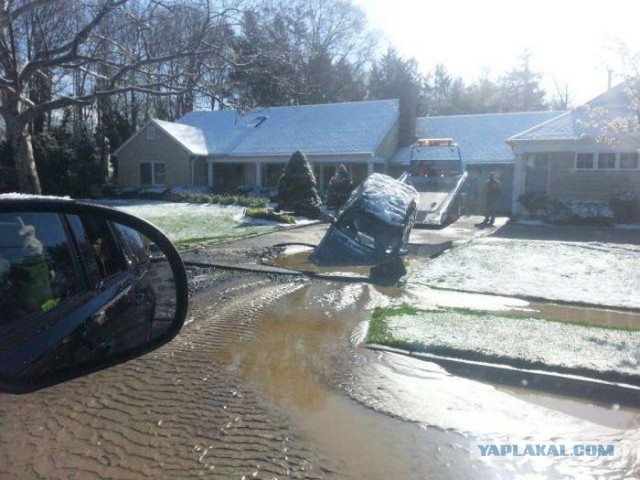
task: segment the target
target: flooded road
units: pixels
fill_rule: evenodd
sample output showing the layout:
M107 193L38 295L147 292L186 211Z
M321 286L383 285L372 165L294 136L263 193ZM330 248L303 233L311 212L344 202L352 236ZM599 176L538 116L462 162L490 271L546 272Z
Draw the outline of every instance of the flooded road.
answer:
M302 281L290 284L262 276L216 272L215 287L193 298L187 324L174 342L138 360L27 396L0 395L0 478L263 478L338 478L361 479L394 478L540 478L632 478L640 474L637 452L622 458L577 460L486 462L469 458L470 441L474 438L543 441L597 440L639 444L639 412L628 410L612 411L580 402L526 393L453 376L434 364L402 356L368 351L361 345L370 308L385 304L400 295L396 289L381 289L368 285Z
M419 426L380 414L350 399L341 392L340 385L346 386L354 364L368 362L368 352L354 350L358 324L367 314L366 307L377 293L366 286L356 285L342 287L338 285L312 284L301 286L265 310L250 338L231 343L217 352L216 358L238 374L247 384L255 386L268 397L275 407L286 411L299 431L301 440L329 458L339 478L455 478L475 472L475 478L491 478L490 473L459 454L463 437L436 429L427 431Z

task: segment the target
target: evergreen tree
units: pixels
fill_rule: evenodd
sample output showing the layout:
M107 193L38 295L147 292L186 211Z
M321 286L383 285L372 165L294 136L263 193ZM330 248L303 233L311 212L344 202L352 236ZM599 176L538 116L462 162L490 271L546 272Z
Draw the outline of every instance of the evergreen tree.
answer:
M308 160L304 153L299 150L293 153L278 182L276 201L278 201L278 210L292 211L296 214L306 216L310 218L319 218L321 201L317 191L317 184L312 170Z
M390 48L382 58L378 64L374 65L371 71L369 86L369 99L388 99L399 98L406 89L408 84L418 87L420 82L420 76L418 73L416 60L412 59L406 60L401 57L395 49Z
M546 93L540 85L542 75L531 70L530 62L532 55L529 51L525 51L520 58L521 64L501 79L500 86L501 91L502 111L508 112L529 111L535 111L544 110L548 108L545 98Z
M341 208L349 197L354 187L352 179L345 166L342 164L337 167L335 175L330 180L327 195L327 206L330 208L337 209Z

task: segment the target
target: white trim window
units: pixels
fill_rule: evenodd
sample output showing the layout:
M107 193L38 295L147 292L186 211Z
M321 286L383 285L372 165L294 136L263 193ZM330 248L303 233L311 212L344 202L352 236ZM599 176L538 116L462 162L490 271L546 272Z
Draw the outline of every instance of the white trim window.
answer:
M166 182L166 167L165 163L159 162L140 162L140 186L164 186Z
M640 170L640 151L633 152L623 152L619 153L611 152L600 152L596 153L588 152L576 153L575 160L575 170L622 170L626 171L631 170Z
M636 152L623 152L619 154L619 169L624 170L636 170L640 169L640 163L639 154L636 150Z
M597 160L597 168L600 170L612 170L616 168L616 154L611 152L607 152L605 153L598 153Z
M595 153L576 153L576 159L575 168L578 170L590 170L594 169L595 163Z

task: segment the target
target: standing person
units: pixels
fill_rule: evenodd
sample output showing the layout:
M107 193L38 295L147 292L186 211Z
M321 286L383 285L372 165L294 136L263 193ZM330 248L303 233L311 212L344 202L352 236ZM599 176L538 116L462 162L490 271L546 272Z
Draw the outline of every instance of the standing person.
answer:
M494 172L489 172L489 179L485 185L486 202L485 205L485 217L481 225L485 225L494 226L496 211L501 197L502 189L501 183L497 179Z

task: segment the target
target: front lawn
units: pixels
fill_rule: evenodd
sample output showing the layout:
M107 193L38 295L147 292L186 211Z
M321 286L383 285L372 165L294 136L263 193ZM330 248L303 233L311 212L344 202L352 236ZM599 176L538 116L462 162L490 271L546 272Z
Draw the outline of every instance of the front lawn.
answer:
M457 310L442 310L424 311L404 305L400 307L377 308L373 314L367 339L368 342L410 350L480 361L505 364L521 368L541 369L593 376L615 380L628 377L640 382L640 332L570 324L533 318L523 318L503 316L488 313Z
M236 206L224 206L213 204L193 204L143 200L101 200L100 203L140 217L152 223L165 232L170 239L181 249L202 245L206 245L239 238L254 234L272 231L278 227L278 223L274 222L255 221L243 215L244 207Z
M572 242L483 238L471 244L453 249L421 267L410 275L409 282L417 286L426 285L431 287L453 289L510 296L533 297L564 301L632 308L640 308L640 246L620 244L587 242Z

